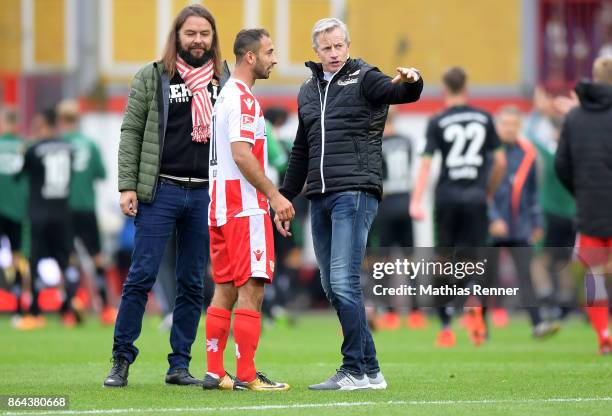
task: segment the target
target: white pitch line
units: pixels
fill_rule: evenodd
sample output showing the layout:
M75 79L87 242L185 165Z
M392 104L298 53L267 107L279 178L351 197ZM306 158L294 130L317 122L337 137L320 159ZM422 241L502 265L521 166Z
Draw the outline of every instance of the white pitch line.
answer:
M2 416L10 416L33 415L39 416L58 415L105 415L129 413L146 413L151 412L164 413L197 412L255 411L296 409L311 408L346 407L390 405L396 406L401 405L469 405L506 404L545 403L560 403L595 402L612 401L612 397L589 397L585 398L560 398L516 400L510 399L492 400L451 400L429 401L415 401L396 400L376 402L372 401L360 402L309 403L286 405L269 405L224 407L195 407L173 408L136 408L114 409L84 410L58 410L6 412Z

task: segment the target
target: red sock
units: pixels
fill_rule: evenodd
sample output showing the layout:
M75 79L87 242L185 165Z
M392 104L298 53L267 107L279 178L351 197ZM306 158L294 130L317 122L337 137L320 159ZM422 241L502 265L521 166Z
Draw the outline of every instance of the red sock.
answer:
M211 306L207 309L206 326L206 343L207 365L207 371L222 377L226 374L223 363L224 352L229 334L231 318L231 311Z
M602 300L598 301L594 301L592 306L585 307L593 327L597 334L600 344L609 339L609 331L608 327L609 323L609 313L608 304L607 300Z
M261 324L260 313L256 311L241 309L234 311L234 336L236 344L237 370L236 376L240 381L249 382L255 379L256 373L254 359L260 336L261 328Z

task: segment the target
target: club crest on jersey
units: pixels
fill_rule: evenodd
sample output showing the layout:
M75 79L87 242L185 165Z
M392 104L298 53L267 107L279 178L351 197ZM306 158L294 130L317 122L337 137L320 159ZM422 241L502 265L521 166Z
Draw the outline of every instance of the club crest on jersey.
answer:
M255 130L255 117L251 115L245 114L244 113L241 117L241 130L244 130L254 132Z
M249 97L244 99L243 100L243 101L246 106L248 110L252 110L251 109L254 103L254 100Z
M213 338L211 339L207 339L206 342L206 348L208 352L218 352L218 338Z
M257 249L259 250L254 250L253 253L257 261L260 261L264 252L264 251Z

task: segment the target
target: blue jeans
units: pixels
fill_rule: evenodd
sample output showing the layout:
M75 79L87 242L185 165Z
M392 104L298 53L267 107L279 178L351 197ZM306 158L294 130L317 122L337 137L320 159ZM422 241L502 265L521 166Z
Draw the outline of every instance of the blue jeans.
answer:
M203 305L203 282L209 255L209 238L207 216L209 201L208 188L186 189L170 183L159 181L155 199L152 203L138 203L138 215L135 219L135 245L130 269L123 290L114 332L113 357L125 357L131 364L136 358L139 349L133 346L141 331L143 317L149 293L155 282L167 241L176 227L177 245L176 268L177 289L170 340L172 351L168 356L170 371L180 368L189 368L191 346L195 339Z
M314 249L321 272L321 279L324 292L336 311L341 324L344 337L341 349L343 357L342 369L356 375L370 374L379 371L375 347L366 319L360 277L360 270L364 257L368 233L378 207L378 200L372 195L362 191L348 191L329 194L313 199L311 205L311 218Z

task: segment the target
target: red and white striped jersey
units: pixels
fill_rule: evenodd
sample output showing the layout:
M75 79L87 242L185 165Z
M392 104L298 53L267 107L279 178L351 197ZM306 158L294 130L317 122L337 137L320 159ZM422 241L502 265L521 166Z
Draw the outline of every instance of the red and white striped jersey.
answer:
M209 168L209 178L211 182L209 188L211 201L209 207L209 226L223 226L230 218L265 214L269 212L269 203L267 197L259 191L245 179L232 157L231 142L243 141L252 144L252 151L266 174L268 174L267 153L267 145L265 133L265 122L261 107L246 84L234 78L230 78L223 87L216 101L213 112L213 129L210 147Z

